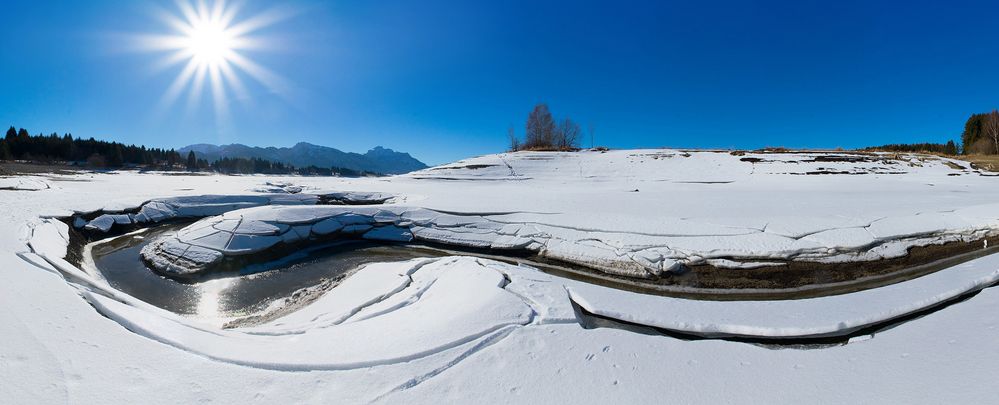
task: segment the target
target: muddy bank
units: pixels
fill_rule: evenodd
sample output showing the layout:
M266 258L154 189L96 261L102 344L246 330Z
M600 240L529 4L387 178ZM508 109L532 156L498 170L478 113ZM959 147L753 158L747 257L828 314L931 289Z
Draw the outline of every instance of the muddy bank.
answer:
M722 300L762 300L807 298L847 293L884 286L918 277L986 255L999 252L999 237L988 238L990 249L983 249L983 239L967 242L954 242L910 248L906 256L876 261L836 263L824 263L801 261L767 261L780 264L753 268L723 268L705 264L691 265L676 273L666 273L661 277L652 279L612 275L584 264L573 264L544 258L523 249L501 250L481 248L465 248L418 241L406 244L377 243L388 250L411 250L415 247L427 248L427 253L477 256L514 263L523 263L556 275L609 287L645 293L695 299ZM261 255L238 256L227 262L224 271L211 272L210 278L238 274L241 269L264 262L271 261L330 242L344 242L355 238L330 238L330 240L311 240L306 244L296 244ZM83 235L70 228L71 245L68 261L80 264L79 247L93 239L93 235ZM187 221L178 221L166 226L173 227ZM148 263L142 263L142 267L149 269ZM735 262L739 258L727 258Z
M990 248L983 248L983 239L967 242L957 242L909 248L907 255L899 258L863 262L829 263L794 261L784 261L778 266L768 266L749 269L721 268L705 264L689 266L681 273L667 275L658 279L642 279L617 276L555 261L533 258L542 270L558 275L600 285L643 293L694 299L721 300L770 300L799 299L842 294L880 287L916 278L984 256L999 253L999 237L987 238Z

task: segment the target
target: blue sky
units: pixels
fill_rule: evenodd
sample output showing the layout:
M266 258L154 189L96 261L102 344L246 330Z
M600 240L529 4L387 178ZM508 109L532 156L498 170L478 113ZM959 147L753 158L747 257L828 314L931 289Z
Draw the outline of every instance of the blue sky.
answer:
M164 147L178 147L193 143L241 143L260 146L289 146L301 140L361 153L377 144L408 152L430 164L503 150L509 125L522 134L526 114L536 102L547 102L556 115L566 115L595 130L595 143L612 147L658 147L751 148L775 146L830 148L957 139L968 114L999 107L999 44L996 34L999 6L993 2L935 1L715 1L681 2L514 1L506 2L445 1L285 2L276 10L273 3L248 0L235 19L281 13L285 18L252 34L269 46L242 54L282 78L278 85L257 82L244 73L236 72L246 85L244 97L227 99L228 116L219 118L207 88L193 97L189 88L172 104L164 105L164 95L184 65L156 68L166 53L134 49L135 36L174 32L158 16L179 11L174 2L108 0L44 2L9 0L3 6L4 31L0 35L0 123L47 133L56 132Z

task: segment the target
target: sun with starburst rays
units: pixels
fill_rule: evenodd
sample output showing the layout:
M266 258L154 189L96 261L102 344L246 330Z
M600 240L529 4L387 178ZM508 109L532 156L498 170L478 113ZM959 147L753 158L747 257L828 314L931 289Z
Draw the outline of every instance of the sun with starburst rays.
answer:
M247 57L245 53L252 50L261 50L265 41L254 36L255 32L285 18L288 14L272 10L240 19L241 3L228 3L223 0L176 0L178 12L161 11L160 16L174 32L164 35L147 35L142 37L143 48L166 52L162 66L184 66L164 95L164 103L171 106L186 90L191 105L198 103L207 84L218 117L224 117L227 111L228 99L232 96L240 100L247 100L247 91L241 77L248 77L271 90L279 86L284 79Z

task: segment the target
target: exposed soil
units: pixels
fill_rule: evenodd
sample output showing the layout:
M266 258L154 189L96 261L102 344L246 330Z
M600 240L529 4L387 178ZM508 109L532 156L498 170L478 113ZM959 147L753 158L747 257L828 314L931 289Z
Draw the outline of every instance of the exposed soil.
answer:
M958 156L954 156L954 158L963 160L969 162L974 169L979 170L993 172L999 172L999 155L962 155Z
M871 162L885 161L885 158L877 156L861 155L831 154L826 155L818 155L811 159L803 160L801 162L837 162L848 163Z
M73 166L56 164L28 163L8 161L0 162L0 175L6 176L17 175L51 174L66 175L77 174L81 171L86 171L82 168Z
M899 258L862 262L834 263L825 263L798 261L789 261L781 266L770 266L751 269L730 269L704 265L690 266L688 272L672 277L674 284L702 288L734 288L773 289L788 288L844 282L883 276L910 278L930 273L935 266L927 266L942 259L959 259L964 255L980 257L999 250L996 244L999 237L988 238L994 248L984 249L982 240L968 243L958 242L910 248L908 255ZM916 266L926 266L924 271L913 270ZM971 257L953 261L964 262Z
M342 197L331 195L319 195L319 200L316 205L380 205L385 203L393 197L387 196L368 199L356 197L357 196Z
M548 265L543 270L601 285L644 293L699 299L724 300L757 300L796 299L843 294L892 284L912 279L977 258L999 252L999 237L990 237L989 248L983 248L983 238L970 243L958 242L909 248L909 255L899 258L865 262L829 263L786 261L783 265L743 269L721 268L705 264L690 266L678 274L672 273L658 279L631 278L600 273L578 266L541 259L536 260Z
M991 248L983 249L983 239L968 242L955 242L910 248L907 256L877 261L838 263L824 263L800 261L784 261L780 266L768 266L749 269L721 268L705 264L692 265L677 273L670 273L658 279L616 276L589 267L539 257L530 252L518 250L502 251L483 249L471 249L431 244L419 244L434 249L531 265L551 273L601 285L645 293L701 299L725 300L762 299L793 299L841 294L887 285L922 276L972 259L999 252L999 237L992 237L987 239ZM79 248L90 241L109 237L137 229L142 226L115 227L109 234L93 234L79 231L70 226L70 248L67 260L75 264L80 264ZM275 249L271 254L228 261L224 267L229 270L285 254L300 247L296 245ZM170 224L185 224L193 219L183 219ZM90 220L100 212L81 215ZM736 261L740 258L727 258ZM71 225L71 219L65 221Z
M486 168L495 167L499 165L485 164L469 164L471 165L457 166L448 166L436 167L429 170L448 170L463 169L476 170Z
M943 161L943 163L952 169L957 170L965 170L965 168L953 162L949 161ZM955 174L950 174L953 175Z
M677 273L669 273L658 279L616 276L582 265L544 258L523 250L497 250L466 248L428 243L415 243L407 245L446 252L488 258L506 262L527 264L549 273L600 285L643 293L697 299L722 300L756 300L795 299L843 294L888 285L915 278L980 257L999 252L999 236L988 238L990 248L983 248L983 239L967 242L957 242L909 248L908 255L898 258L866 262L826 263L799 261L769 261L783 264L748 269L715 267L707 264L692 265ZM276 249L268 254L240 260L227 260L223 270L232 271L256 262L271 260L286 254L295 247L289 245L286 249ZM70 245L68 261L79 265L79 247L91 240L70 227ZM210 276L217 276L218 272L214 270Z

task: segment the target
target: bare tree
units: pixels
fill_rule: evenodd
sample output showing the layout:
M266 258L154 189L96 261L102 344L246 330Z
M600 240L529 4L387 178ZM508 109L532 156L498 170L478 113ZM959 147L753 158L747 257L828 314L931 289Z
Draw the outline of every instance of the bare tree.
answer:
M580 125L571 120L570 118L566 117L558 122L554 145L560 150L569 150L577 146L582 131Z
M540 103L534 107L527 120L524 147L527 148L538 148L551 147L553 144L554 135L556 127L555 122L546 104Z
M517 151L521 149L520 141L517 137L514 129L511 125L508 129L508 134L510 145L510 151Z
M993 140L995 148L996 154L999 154L999 110L994 109L993 111L988 114L985 120L984 126L985 134Z
M588 132L590 140L590 149L594 148L594 138L595 130L594 126L591 122L589 125L588 123Z

